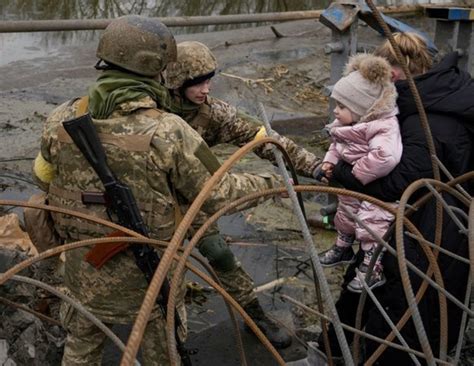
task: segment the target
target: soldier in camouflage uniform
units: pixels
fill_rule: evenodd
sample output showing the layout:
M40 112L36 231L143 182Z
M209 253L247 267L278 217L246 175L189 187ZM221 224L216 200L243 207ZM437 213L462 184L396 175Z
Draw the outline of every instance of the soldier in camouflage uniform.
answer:
M217 60L207 46L199 42L191 41L178 43L177 48L178 52L177 61L169 64L164 73L165 83L173 95L175 105L178 109L177 113L202 136L210 147L222 143L229 143L240 147L253 140L265 136L265 129L258 120L239 111L234 107L221 100L208 96L211 80L217 67ZM215 247L228 247L215 225L200 242L197 246L203 255L209 258L221 281L228 292L240 303L275 346L283 348L289 346L291 342L291 338L287 332L279 327L265 315L254 292L252 279L235 259L231 251L227 248L226 255L217 260L208 254ZM292 140L277 134L277 139L281 142L289 154L298 173L305 176L312 177L320 161L315 155L298 146ZM274 155L270 146L263 145L254 152L260 157L274 162ZM220 264L226 262L226 267Z
M207 46L199 42L191 41L186 41L178 44L178 60L168 66L164 73L166 86L171 90L175 100L176 108L173 112L179 115L199 133L210 147L223 143L231 144L240 147L253 140L265 135L265 130L261 121L238 110L233 106L223 101L208 95L211 83L211 79L214 75L217 67L217 60ZM321 159L284 136L276 135L276 137L288 152L298 174L308 177L313 178L316 167L320 164ZM264 146L254 151L257 155L264 159L274 162L274 156L269 146Z
M62 123L88 111L91 115L108 157L109 165L121 181L130 186L152 238L169 240L176 229L175 212L177 194L181 205L192 202L212 174L219 167L219 163L199 134L178 116L163 111L164 105L169 109L170 98L167 89L155 80L168 62L176 58L176 46L174 38L167 28L155 19L132 16L126 16L112 21L101 36L97 52L100 61L96 66L104 71L89 90L88 96L65 103L54 110L45 123L41 143L41 151L35 162L34 171L38 179L47 187L51 205L68 208L106 218L105 206L97 204L83 204L80 197L82 192L103 192L102 183L63 128ZM136 265L133 255L127 250L118 253L98 269L85 260L89 247L66 252L65 283L70 294L106 324L130 324L135 320L148 285L143 274ZM64 302L61 309L61 320L68 333L62 365L100 365L105 336L97 327ZM215 188L202 209L210 215L228 202L255 191L274 187L280 180L272 175L227 174ZM143 365L169 365L165 335L165 319L156 305L142 339ZM52 218L63 241L68 242L107 235L111 231L98 225L66 215L56 214ZM184 306L178 308L184 321Z

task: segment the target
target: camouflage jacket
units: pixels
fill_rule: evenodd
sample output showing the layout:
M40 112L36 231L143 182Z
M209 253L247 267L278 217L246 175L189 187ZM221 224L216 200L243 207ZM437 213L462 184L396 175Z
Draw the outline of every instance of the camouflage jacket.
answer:
M140 210L153 238L169 241L175 229L174 189L179 196L182 204L192 202L213 172L219 167L219 163L200 136L187 123L177 116L159 111L151 98L147 97L137 101L119 104L110 117L104 120L93 120L104 146L110 167L121 181L129 185L137 201ZM74 297L103 321L115 323L129 322L135 319L147 287L144 276L136 266L132 255L127 251L117 254L98 270L83 259L89 248L82 248L66 253L65 282ZM103 186L99 179L63 128L61 122L75 118L78 102L68 102L55 109L46 121L41 142L41 154L55 169L54 177L49 186L48 197L51 205L69 208L106 218L105 208L101 205L84 205L81 201L81 192L102 192ZM215 188L202 209L210 215L227 203L249 193L273 187L280 179L276 176L270 175L262 176L242 174L227 174ZM60 236L68 242L93 237L100 237L110 232L102 227L70 216L55 214L53 218Z
M191 125L203 138L210 147L221 143L229 143L240 147L253 140L258 132L262 128L262 124L257 119L240 112L234 107L223 101L212 97L208 97L207 102L201 105L199 109L191 112L184 113L180 116ZM290 138L276 134L276 139L283 144L289 155L293 163L298 174L309 177L313 177L314 170L321 160L312 153L297 145ZM273 153L270 146L263 146L254 151L257 155L274 163L275 161Z

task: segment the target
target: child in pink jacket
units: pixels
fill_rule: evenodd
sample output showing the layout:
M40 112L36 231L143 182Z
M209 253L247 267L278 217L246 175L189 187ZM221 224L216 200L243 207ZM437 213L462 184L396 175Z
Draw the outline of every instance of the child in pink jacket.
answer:
M398 121L396 117L398 110L396 104L397 95L395 87L391 80L391 67L385 59L367 54L360 54L351 58L346 68L344 76L335 84L331 96L337 102L334 112L336 120L325 127L329 130L332 141L321 168L324 175L330 180L335 165L341 158L353 166L353 173L364 185L387 174L399 163L402 152L402 145ZM371 259L378 244L372 235L343 211L342 205L354 214L376 233L382 237L395 217L388 212L371 203L346 196L338 196L339 204L334 222L338 235L335 245L318 256L323 266L332 266L342 263L351 263L355 258L352 246L355 240L360 241L360 247L364 252L364 258L359 268L360 275L364 280ZM385 284L380 254L376 261L371 280L367 283L371 289ZM354 292L361 292L363 287L357 275L348 285L348 289Z

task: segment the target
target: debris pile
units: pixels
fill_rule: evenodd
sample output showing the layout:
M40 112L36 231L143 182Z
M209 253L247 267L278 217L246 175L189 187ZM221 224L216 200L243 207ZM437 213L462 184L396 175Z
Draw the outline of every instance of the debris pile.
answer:
M54 319L58 319L58 314L59 301L33 286L10 280L0 287L0 316L2 320L0 324L0 365L60 365L66 333L58 323L54 323L40 319L40 315L45 315ZM54 270L55 262L47 261L37 265L33 265L19 274L52 284L56 284L60 281ZM1 246L0 251L0 272L4 272L18 263L28 258L27 254L22 250ZM40 314L34 314L21 309L30 309Z

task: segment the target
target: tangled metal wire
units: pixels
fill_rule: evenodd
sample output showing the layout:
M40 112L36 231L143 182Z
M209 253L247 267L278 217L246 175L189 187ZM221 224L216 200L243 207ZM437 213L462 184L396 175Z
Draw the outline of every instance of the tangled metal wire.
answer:
M295 191L302 192L315 192L350 196L376 204L401 218L401 224L397 219L397 224L406 227L417 239L422 239L421 235L404 214L407 207L408 198L418 189L427 185L436 187L441 191L447 191L456 197L469 208L468 225L468 230L461 225L460 229L469 234L470 263L471 271L474 266L474 205L471 197L467 197L465 193L455 188L463 182L474 179L474 172L470 172L447 183L442 183L436 180L425 179L413 183L407 190L401 200L398 212L390 205L369 196L337 188L322 186L294 186ZM124 241L163 246L167 246L165 253L170 250L171 245L161 241L145 238L114 223L81 213L61 208L18 201L1 200L0 205L30 207L68 214L98 223L123 232L133 237L101 238L85 240L60 246L49 250L22 262L0 275L0 286L22 270L39 261L78 247L97 244L105 245L118 241ZM223 296L226 302L244 318L262 342L273 355L279 364L285 364L280 356L239 305L223 290L219 284L186 262L187 258L195 244L210 226L220 217L238 207L265 196L281 194L287 189L282 187L254 193L233 202L212 215L195 234L181 255L174 253L170 260L178 260L179 264L186 263L186 267L205 280ZM399 245L400 241L397 237L397 250L393 249L383 240L374 235L379 242L387 248L388 252L398 256L400 262L422 277L424 281L416 297L408 292L407 299L415 303L421 298L428 285L433 286L439 292L441 313L446 313L445 301L447 297L471 317L473 313L468 307L468 303L461 303L444 290L443 281L432 248L436 248L435 244L430 243L424 239L419 241L431 265L426 274L416 269L414 265L404 260L403 249ZM226 162L216 174L223 174L239 159L252 149L263 143L279 144L270 137L257 142L250 143L239 150ZM167 330L169 337L169 347L172 351L174 347L173 340L174 330L172 312L168 311ZM176 297L176 287L179 271L175 271L171 284L170 300L168 307L174 308ZM407 209L410 211L426 202L430 196L435 196L443 203L442 197L437 195L436 189ZM390 335L382 344L378 354L374 354L368 364L378 357L387 346L396 347L391 341L394 337ZM412 314L410 308L396 327L393 332L395 336ZM404 347L406 351L429 360L431 355ZM199 196L202 196L212 189L212 185L208 183ZM179 363L178 356L171 351L170 355L175 365ZM433 357L431 361L446 364L446 360L442 356L438 359ZM411 286L406 272L401 274L407 278L404 284L409 290ZM136 363L134 354L131 361L122 360L123 364ZM446 337L446 331L442 322L441 337ZM365 337L374 337L362 332L356 332ZM323 317L334 323L333 317ZM129 343L125 349L124 358L127 348L131 348L129 338ZM435 282L430 278L434 272ZM245 357L242 356L242 363L245 364ZM462 334L457 348L462 342ZM186 231L188 227L184 226L182 230ZM319 282L326 279L317 278ZM161 264L165 263L164 255ZM136 345L139 346L141 337ZM446 344L445 338L441 343ZM342 327L349 329L342 323ZM463 260L453 255L456 259ZM445 206L449 212L449 206ZM452 254L445 252L448 256ZM192 221L192 217L187 219Z
M373 365L388 346L402 350L411 355L414 364L421 364L416 357L424 359L428 365L443 364L456 364L459 360L464 328L468 316L473 316L474 312L469 307L470 291L474 266L474 200L461 187L462 183L474 180L474 171L455 178L451 176L437 159L427 119L416 87L390 31L371 0L366 1L398 55L419 110L421 122L426 134L427 144L432 160L434 179L424 179L413 182L404 193L396 210L388 204L369 196L339 188L320 186L300 186L276 188L254 193L230 203L211 216L195 233L184 249L182 245L189 227L213 188L235 163L250 151L263 144L273 144L281 150L282 146L270 137L249 143L233 154L207 182L188 210L169 243L144 237L114 223L81 213L57 207L10 200L0 200L0 205L29 207L67 214L100 224L124 233L124 237L89 239L59 246L19 263L0 275L0 286L9 280L24 281L56 294L72 304L106 333L123 351L121 366L137 364L136 356L156 298L166 277L172 277L167 316L168 349L172 365L179 365L179 357L176 351L176 341L174 337L174 310L179 280L185 269L191 270L216 290L223 298L228 306L231 318L237 312L250 327L278 364L285 365L284 361L268 340L242 308L221 286L215 274L207 264L194 257L210 273L211 278L192 265L188 260L193 248L209 227L223 215L260 198L280 194L287 191L324 193L349 196L375 204L395 215L396 219L392 229L395 234L396 249L387 244L389 233L382 238L372 232L374 239L391 254L397 257L404 291L409 307L396 325L392 322L370 289L366 285L359 300L355 328L342 323L330 308L328 314L312 309L285 295L281 297L308 312L316 313L320 318L332 323L336 328L345 329L355 334L352 353L348 349L344 333L340 333L338 338L346 365L358 364L360 336L379 342L380 346L364 364ZM19 272L37 262L76 248L98 244L106 245L117 241L153 245L165 248L160 264L149 286L126 346L121 343L106 326L80 306L77 301L57 292L46 284L18 276ZM445 290L442 276L437 260L439 252L470 265L470 276L465 301L461 302ZM440 316L440 355L434 355L426 334L417 305L430 285L438 292ZM469 258L464 258L440 248L444 211L455 222L461 232L468 236ZM434 196L436 200L436 229L434 243L428 242L409 220L410 215ZM368 296L384 317L393 331L384 340L362 331L362 312ZM447 300L451 301L464 312L454 359L449 363L447 355ZM416 238L430 264L425 273L405 259L404 235ZM409 348L400 331L409 319L413 320L422 351ZM467 213L449 206L442 196L443 191L455 197L465 206ZM422 283L415 295L407 269L421 277ZM413 195L422 188L428 188L429 192L410 207L407 203ZM236 322L233 317L242 365L247 364ZM323 291L328 285L326 277L318 275L315 281ZM446 184L440 181L440 168L450 180ZM178 262L174 272L170 273L172 261ZM374 255L367 277L371 275L375 260ZM360 225L365 226L357 217L348 212ZM312 261L318 267L318 259L311 255ZM392 342L396 336L400 344ZM16 306L7 300L1 302ZM458 217L463 217L468 227ZM334 301L329 293L330 303ZM330 350L326 348L326 354L330 354ZM364 226L370 232L371 227Z
M0 276L0 286L22 270L39 261L72 249L84 246L98 244L104 245L118 241L125 241L137 243L145 243L153 245L167 246L168 243L146 238L141 238L136 233L134 237L99 238L80 241L54 248L21 262ZM465 181L474 179L474 171L450 181L447 185L434 180L426 180L415 182L417 187L427 183L438 184L444 189L455 195L467 205L469 205L469 242L471 255L474 250L474 203L452 187ZM235 201L220 210L210 217L196 233L190 243L198 241L200 236L220 217L238 207L265 196L281 194L287 188L276 188L252 194ZM191 270L206 281L220 293L224 298L244 319L252 328L263 343L274 355L279 364L285 364L270 344L265 344L269 341L263 336L243 310L217 283L188 263L187 268ZM390 205L368 196L338 188L319 186L294 186L295 191L302 192L315 192L350 196L373 203L395 214L397 213ZM19 201L1 200L0 205L11 205L36 208L65 213L86 219L125 231L126 229L112 223L85 214L50 206L34 204ZM410 263L406 265L423 278L425 282L434 287L443 295L448 295L443 289L442 279L435 275L435 281L430 279L431 270L426 274L416 272L416 267ZM439 269L427 241L420 241L421 244L427 255L434 272L439 274ZM407 218L402 216L404 225L412 232L415 237L420 238L420 234ZM455 302L467 315L474 315L466 303L462 304L456 299L451 297L450 300ZM381 239L377 238L381 244L385 246L390 253L398 256L401 261L404 256L389 246ZM169 306L173 306L176 294L173 280L171 289ZM400 346L390 342L394 338L389 336L385 342L381 342L381 346L388 346L400 348ZM420 357L429 358L426 354L404 347L403 349ZM168 319L167 329L169 334L173 334L174 324L170 324ZM186 261L186 255L175 255L174 260ZM362 331L357 331L360 335L374 339L374 337ZM448 364L445 360L433 358L433 361L444 364ZM325 320L334 321L332 318L318 312ZM471 269L474 268L473 256L470 256ZM397 330L401 329L404 324L397 324ZM354 330L346 325L341 324L345 329ZM462 344L462 335L458 343ZM234 155L241 153L240 149ZM416 296L418 300L422 296ZM271 139L263 142L268 143ZM133 359L133 363L137 361Z

